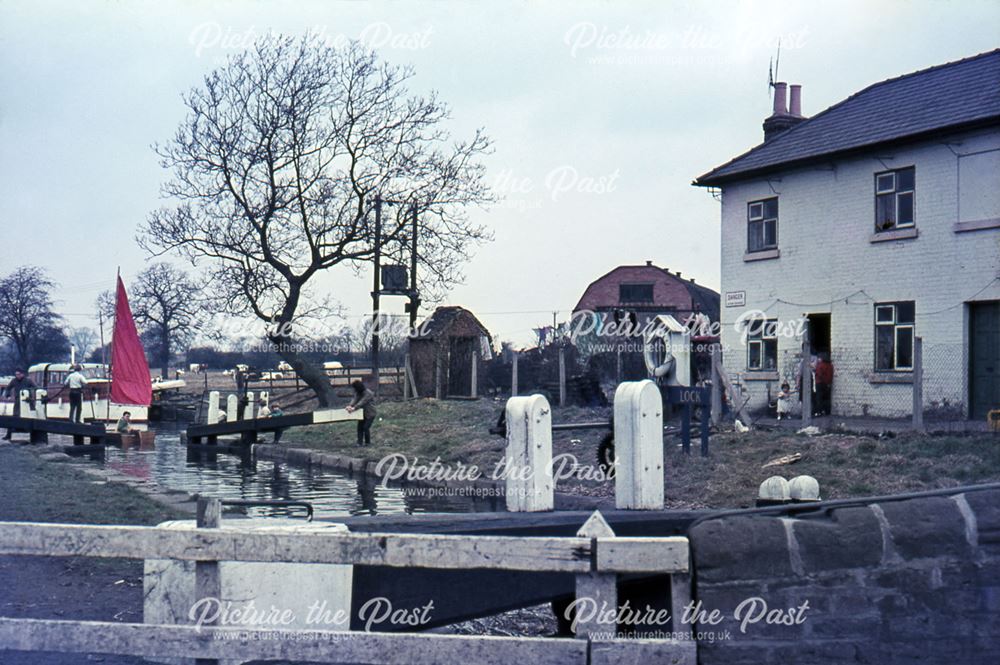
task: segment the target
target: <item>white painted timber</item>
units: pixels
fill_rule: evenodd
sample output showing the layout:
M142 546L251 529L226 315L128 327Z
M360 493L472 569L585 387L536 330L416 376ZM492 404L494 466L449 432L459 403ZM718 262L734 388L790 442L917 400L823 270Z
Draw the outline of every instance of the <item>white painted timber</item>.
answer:
M353 569L351 565L270 562L241 562L223 561L218 564L219 599L224 607L229 602L233 611L248 610L245 614L249 621L240 621L239 626L247 630L282 628L287 630L310 629L345 631L350 629ZM146 559L144 571L144 622L154 624L189 624L194 622L191 614L196 598L196 562L158 559ZM345 525L272 518L225 520L227 528L255 532L293 535L347 533ZM194 521L172 521L160 524L158 528L186 531L196 530ZM267 609L273 608L288 613L279 626L268 620ZM218 606L205 604L205 619L212 618L209 609ZM241 660L225 659L223 663L237 664Z
M614 400L615 449L616 453L615 483L616 507L622 509L656 510L664 508L664 472L662 399L658 387L650 380L634 382L624 382L619 385Z
M46 403L47 391L43 389L36 390L36 407L35 418L44 420L47 416L47 407Z
M552 438L551 409L545 397L540 395L510 397L506 406L507 442L505 456L506 505L509 512L530 512L554 510L554 484L552 476Z
M313 423L317 424L344 421L359 420L363 420L363 413L361 410L349 412L342 408L330 409L315 411L313 413Z
M238 397L232 394L227 397L226 416L228 422L234 422L237 420L238 410Z
M370 665L421 665L461 663L491 665L514 663L540 665L587 664L588 645L587 641L552 638L475 636L311 630L307 631L253 630L253 639L247 637L247 631L239 627L162 626L127 623L85 621L81 622L0 618L0 649L134 655L161 660L165 657L193 657L227 659L238 661L298 661L337 663L366 663Z

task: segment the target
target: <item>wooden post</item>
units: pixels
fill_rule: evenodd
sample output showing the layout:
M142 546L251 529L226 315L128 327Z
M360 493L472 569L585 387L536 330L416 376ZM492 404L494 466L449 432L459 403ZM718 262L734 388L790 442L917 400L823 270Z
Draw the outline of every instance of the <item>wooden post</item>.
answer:
M800 365L800 383L802 411L801 417L803 426L807 426L811 424L813 411L812 396L811 346L807 329L803 334L802 349L802 357Z
M591 639L603 633L612 633L617 631L617 624L602 623L599 619L617 615L618 606L617 599L617 576L613 573L600 573L593 569L598 559L595 555L592 559L592 571L576 575L576 605L578 609L576 613L575 634L578 639ZM614 537L614 533L599 511L595 511L578 531L577 537L591 538L592 551L596 553L599 545L597 539Z
M913 402L912 407L912 426L915 431L923 431L924 427L923 416L923 373L922 350L922 337L915 337L913 351L913 372L912 395Z
M721 350L718 344L712 344L711 349L711 383L712 387L711 398L711 421L713 425L718 426L722 418L722 386L719 368L721 361Z
M521 397L511 397L506 404L506 420L507 428L504 466L506 507L509 512L532 512L554 510L554 485L552 475L552 440L551 409L547 400L541 394Z
M511 397L517 396L519 391L518 382L518 369L519 353L516 351L512 351L512 368L511 391Z
M559 353L559 403L560 407L566 406L566 376L565 353L565 348L560 346Z
M404 370L403 393L403 398L405 402L410 399L410 354L406 353L404 356Z
M684 622L683 620L686 606L691 602L691 574L687 573L674 573L670 575L671 597L671 613L672 629L674 633L681 633L690 635L693 629L693 621Z
M478 398L478 354L473 350L471 361L471 390L470 394L472 398Z
M408 353L406 359L406 375L412 398L415 399L419 397L412 365L412 361Z
M22 390L18 392L17 398L19 402L19 411L20 417L27 418L34 418L35 415L30 408L30 399L31 391L27 390ZM82 418L82 412L81 414L81 420Z
M442 397L442 378L440 354L436 354L435 359L435 398L440 400Z
M205 598L216 599L221 603L222 590L221 586L220 567L218 561L196 561L195 566L195 603ZM196 524L198 528L219 528L221 521L221 503L220 499L199 497L197 503L197 513ZM218 665L218 659L204 659L198 658L195 665ZM217 625L217 618L213 617L206 621L204 625Z
M247 419L251 419L251 420L255 418L255 394L251 391L247 391L247 401L244 413L244 418Z
M232 394L227 397L227 403L226 414L228 423L237 421L238 415L238 405L239 399L236 395Z
M616 508L621 509L659 510L664 508L664 469L662 397L654 381L644 380L635 382L624 382L619 385L614 398L614 429L616 453L615 484Z

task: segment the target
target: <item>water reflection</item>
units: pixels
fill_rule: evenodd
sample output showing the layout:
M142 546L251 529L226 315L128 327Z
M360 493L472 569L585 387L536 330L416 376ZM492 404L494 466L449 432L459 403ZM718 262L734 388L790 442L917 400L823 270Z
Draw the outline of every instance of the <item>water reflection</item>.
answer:
M162 488L209 495L224 499L240 499L259 500L282 499L312 502L317 518L356 515L471 512L494 511L500 508L496 499L462 496L420 495L421 490L412 487L384 486L368 476L353 478L349 474L307 467L302 468L223 453L192 454L181 444L178 432L159 430L154 448L148 449L108 447L103 465L122 474L152 483ZM294 507L248 507L241 509L253 516L302 516L302 510Z

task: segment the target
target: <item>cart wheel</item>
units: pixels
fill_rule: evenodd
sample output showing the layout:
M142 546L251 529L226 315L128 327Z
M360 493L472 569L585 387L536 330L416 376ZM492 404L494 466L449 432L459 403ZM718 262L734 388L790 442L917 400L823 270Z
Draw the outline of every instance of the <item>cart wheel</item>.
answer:
M615 451L614 436L613 432L609 432L604 437L599 445L597 453L597 461L600 468L605 475L610 478L614 476L615 466Z

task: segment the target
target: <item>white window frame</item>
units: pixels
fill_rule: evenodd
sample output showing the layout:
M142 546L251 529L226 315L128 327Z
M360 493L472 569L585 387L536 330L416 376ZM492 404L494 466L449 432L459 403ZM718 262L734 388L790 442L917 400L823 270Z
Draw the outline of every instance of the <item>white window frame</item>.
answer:
M893 195L893 207L895 215L893 226L886 228L881 228L876 217L876 232L882 232L916 227L915 191L916 179L916 170L914 165L875 174L875 209L878 210L878 196ZM913 189L901 190L897 189L898 173L912 168L914 172ZM900 223L900 197L910 194L911 200L911 221L904 223ZM880 181L885 178L891 179L891 188L882 187Z
M907 372L913 370L912 356L915 343L915 321L911 323L898 323L897 311L898 303L889 304L875 304L875 326L876 332L873 349L873 360L874 370L881 373L896 372ZM892 356L893 368L881 368L877 366L878 350L878 338L877 331L879 327L892 328ZM900 332L909 330L911 357L911 362L905 366L900 365L899 358L899 346L898 341ZM891 321L881 321L878 315L886 310L891 310Z

